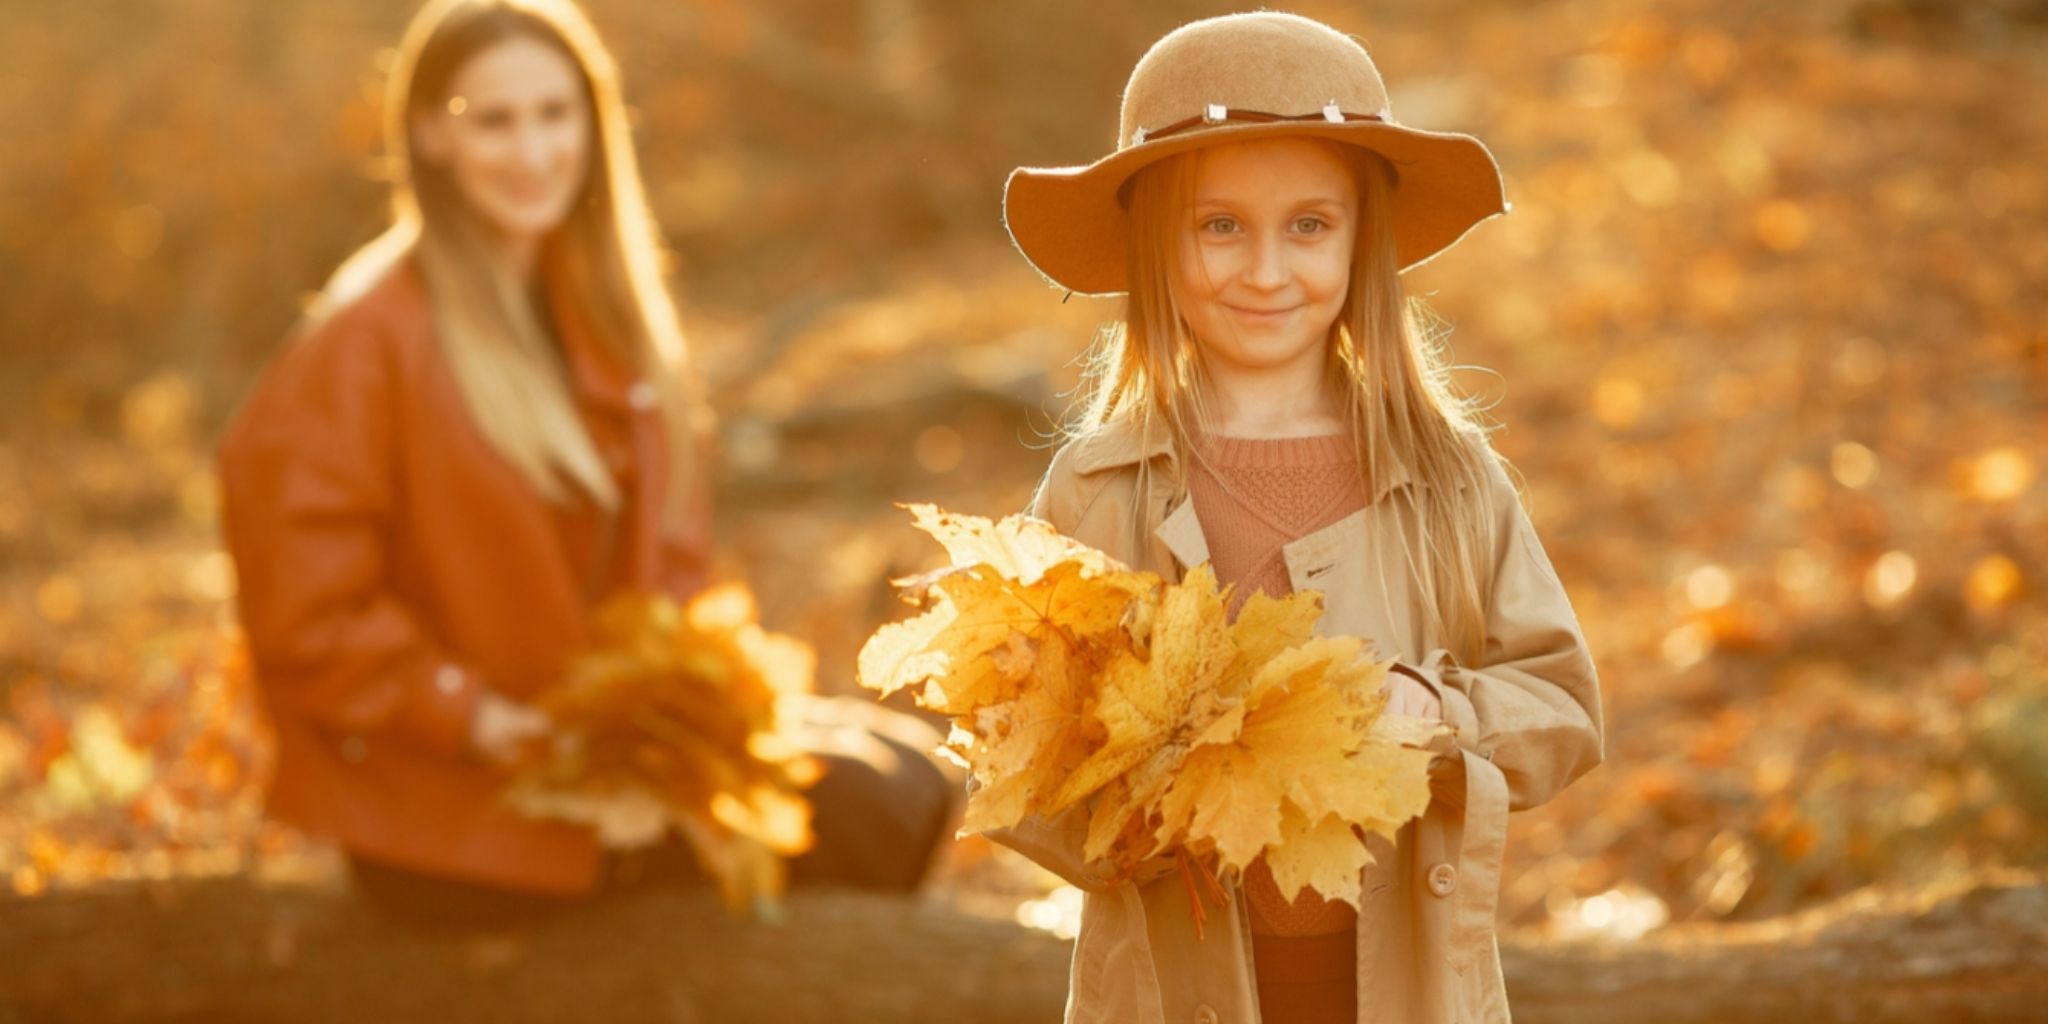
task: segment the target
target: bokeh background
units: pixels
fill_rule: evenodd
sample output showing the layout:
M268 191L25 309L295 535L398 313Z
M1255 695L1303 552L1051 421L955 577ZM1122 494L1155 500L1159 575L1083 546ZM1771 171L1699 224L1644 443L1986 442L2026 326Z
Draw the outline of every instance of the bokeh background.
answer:
M1550 806L1515 817L1500 915L1518 934L1631 936L1680 923L1766 919L1875 884L1903 888L2048 861L2048 485L2048 103L2048 5L2035 0L1302 1L1291 6L1363 37L1405 123L1479 134L1503 164L1513 210L1407 281L1446 322L1464 386L1485 396L1604 673L1608 760ZM259 817L266 743L231 636L232 568L220 550L210 455L216 433L329 270L384 225L379 90L411 0L0 3L0 707L0 887L25 896L121 879L245 873L321 879L334 869L320 847ZM935 562L892 501L927 500L985 515L1022 508L1069 406L1078 356L1115 304L1062 296L1012 252L1000 225L1000 183L1014 165L1085 162L1111 145L1121 82L1147 43L1175 25L1234 5L1186 0L959 3L938 0L588 0L624 69L654 204L673 249L686 324L722 416L721 535L728 571L753 583L769 623L818 647L823 689L846 692L860 640L900 611L887 580ZM1074 895L984 842L958 844L929 898L1054 929L1070 927Z

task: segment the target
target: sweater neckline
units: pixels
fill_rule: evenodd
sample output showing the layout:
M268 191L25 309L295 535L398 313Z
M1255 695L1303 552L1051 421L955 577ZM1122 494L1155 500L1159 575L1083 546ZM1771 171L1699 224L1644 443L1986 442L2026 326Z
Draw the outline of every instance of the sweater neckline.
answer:
M1201 457L1213 465L1235 468L1267 468L1322 467L1356 462L1357 455L1351 437L1344 433L1292 437L1260 438L1205 434L1196 439Z

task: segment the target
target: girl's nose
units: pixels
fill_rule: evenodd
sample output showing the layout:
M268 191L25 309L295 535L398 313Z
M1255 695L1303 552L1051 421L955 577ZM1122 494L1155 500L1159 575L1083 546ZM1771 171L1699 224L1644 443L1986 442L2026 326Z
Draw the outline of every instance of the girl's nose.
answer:
M1251 254L1251 263L1245 276L1246 284L1262 289L1276 289L1285 285L1291 272L1287 264L1284 238L1275 234L1263 234L1254 245Z

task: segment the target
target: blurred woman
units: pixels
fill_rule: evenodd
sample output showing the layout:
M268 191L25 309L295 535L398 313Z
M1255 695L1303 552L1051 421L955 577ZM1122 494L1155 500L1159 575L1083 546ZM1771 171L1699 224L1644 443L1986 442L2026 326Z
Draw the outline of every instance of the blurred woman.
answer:
M387 912L424 923L487 924L525 919L602 890L619 873L585 828L525 819L504 808L494 764L549 724L527 701L550 686L585 638L590 607L625 587L687 597L703 585L709 552L709 420L661 274L657 235L639 177L615 66L583 14L567 0L435 0L406 31L387 97L387 144L399 170L392 228L346 261L230 427L220 453L226 535L240 578L239 606L279 748L270 811L343 846L364 895ZM912 888L945 826L951 787L915 748L876 735L864 756L828 756L826 777L813 792L818 847L791 866L794 880Z

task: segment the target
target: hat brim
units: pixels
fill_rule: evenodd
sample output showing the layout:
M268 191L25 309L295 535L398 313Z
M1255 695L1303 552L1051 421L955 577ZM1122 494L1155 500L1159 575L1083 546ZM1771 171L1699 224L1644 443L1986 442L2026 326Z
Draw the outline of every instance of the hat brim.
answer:
M1401 270L1416 267L1455 244L1479 222L1507 211L1499 165L1481 141L1469 135L1428 131L1376 121L1220 124L1129 147L1084 166L1016 169L1004 189L1005 223L1017 247L1042 274L1070 291L1091 296L1127 293L1128 216L1118 192L1140 169L1173 155L1208 146L1278 136L1325 138L1371 150L1388 160L1397 174L1391 197L1392 226Z

